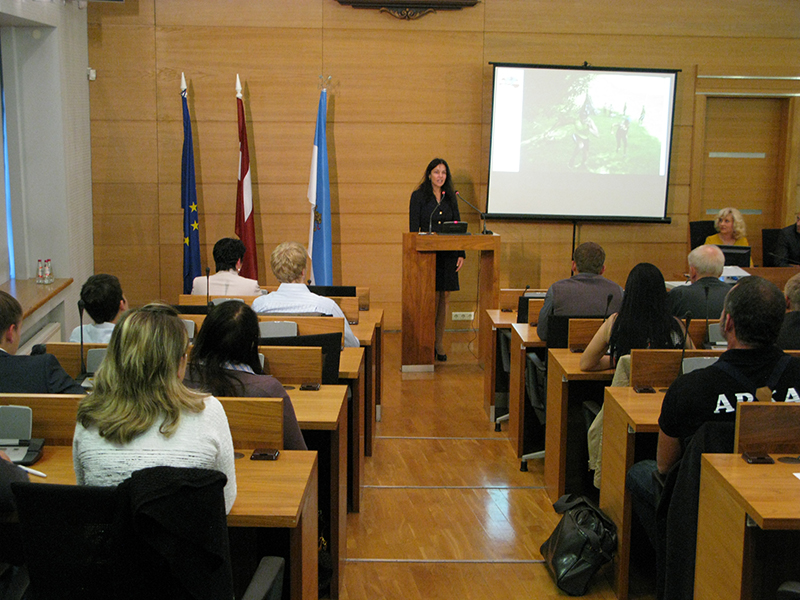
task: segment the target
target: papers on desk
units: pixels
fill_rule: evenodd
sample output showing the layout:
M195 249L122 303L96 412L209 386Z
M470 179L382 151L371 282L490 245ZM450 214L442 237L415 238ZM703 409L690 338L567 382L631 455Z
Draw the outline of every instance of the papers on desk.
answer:
M794 473L793 475L799 479L800 479L800 473Z
M723 269L723 273L720 279L724 282L729 283L734 283L740 279L740 278L749 276L750 274L740 267L736 266L724 266Z

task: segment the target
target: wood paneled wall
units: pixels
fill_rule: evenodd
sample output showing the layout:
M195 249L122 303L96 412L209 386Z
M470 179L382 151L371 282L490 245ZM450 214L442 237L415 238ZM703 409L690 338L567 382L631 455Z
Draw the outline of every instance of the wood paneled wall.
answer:
M473 8L435 13L414 21L402 21L384 13L339 5L335 0L126 0L125 4L89 4L89 62L98 74L91 88L95 271L117 273L132 305L159 298L174 302L181 290L182 228L180 201L181 120L180 75L186 73L192 117L204 263L212 266L211 249L217 238L233 235L238 148L234 83L238 72L245 87L261 284L275 284L267 259L274 246L287 238L307 243L308 219L307 186L321 75L330 75L328 121L335 282L370 286L373 305L385 308L387 329L400 326L401 234L407 227L408 199L432 156L447 158L462 196L481 206L485 205L492 86L490 61L680 69L668 204L671 224L584 224L578 228L578 241L597 240L607 251L607 275L623 285L632 265L650 260L670 278L685 271L695 135L696 73L800 76L800 5L794 0L706 0L679 0L651 5L582 0L567 4L543 0L484 0ZM490 228L503 236L501 287L545 287L568 274L573 227L568 223L490 222ZM452 296L451 310L475 310L477 257L469 257L461 275L462 290ZM798 147L789 148L792 175L791 198L797 195ZM472 231L478 231L478 218L462 205ZM781 221L796 206L781 207ZM798 130L794 108L788 126Z

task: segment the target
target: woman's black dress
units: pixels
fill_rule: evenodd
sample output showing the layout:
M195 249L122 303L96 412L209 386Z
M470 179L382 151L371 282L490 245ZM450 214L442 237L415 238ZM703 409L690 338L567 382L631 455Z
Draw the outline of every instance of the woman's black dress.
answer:
M409 213L409 231L414 232L428 232L430 224L432 232L440 232L442 222L460 220L460 215L455 197L452 201L445 199L438 204L432 194L427 194L422 190L416 190L411 194ZM456 270L458 257L465 257L464 251L441 251L436 253L436 291L455 291L460 289L458 275Z

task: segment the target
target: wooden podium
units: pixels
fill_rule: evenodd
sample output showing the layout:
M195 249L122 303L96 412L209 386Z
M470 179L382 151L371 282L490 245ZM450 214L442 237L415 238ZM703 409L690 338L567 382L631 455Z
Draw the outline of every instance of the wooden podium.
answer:
M478 289L479 294L478 317L480 335L479 344L481 350L487 345L484 337L492 333L486 310L499 306L499 263L500 235L452 235L403 233L402 327L402 372L434 371L435 319L435 289L436 251L480 250L480 259Z

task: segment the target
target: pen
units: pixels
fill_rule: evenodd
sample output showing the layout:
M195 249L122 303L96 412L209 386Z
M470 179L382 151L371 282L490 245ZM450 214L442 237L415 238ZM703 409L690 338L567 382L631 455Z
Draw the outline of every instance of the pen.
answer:
M47 476L46 474L40 471L27 467L21 465L17 465L19 468L33 475L38 476L44 478L48 477Z

